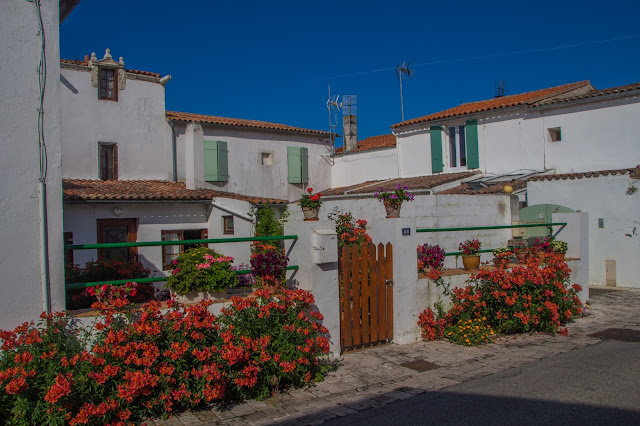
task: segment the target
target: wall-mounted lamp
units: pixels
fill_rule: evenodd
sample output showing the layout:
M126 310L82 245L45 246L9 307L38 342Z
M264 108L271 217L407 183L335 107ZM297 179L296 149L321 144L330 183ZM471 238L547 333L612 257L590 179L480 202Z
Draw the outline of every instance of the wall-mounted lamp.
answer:
M114 216L119 217L122 213L123 211L121 207L117 206L115 206L112 211Z

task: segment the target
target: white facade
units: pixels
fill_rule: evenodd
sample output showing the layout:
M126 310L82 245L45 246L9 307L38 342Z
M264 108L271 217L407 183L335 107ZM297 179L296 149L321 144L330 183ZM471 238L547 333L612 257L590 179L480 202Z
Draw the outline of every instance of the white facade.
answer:
M270 198L293 200L299 199L308 186L317 191L331 188L331 171L326 144L322 136L262 129L220 127L206 124L196 124L194 129L187 131L188 126L195 125L176 122L174 128L176 139L178 179L187 181L187 186L191 187L190 182L194 182L192 187L213 189L245 195ZM227 142L229 178L227 182L204 182L203 140ZM288 183L287 147L297 147L308 148L309 184ZM270 155L270 164L262 164L262 153Z
M100 179L98 143L116 143L118 148L118 180L153 179L172 180L172 160L171 131L166 121L165 112L165 87L158 83L158 78L149 78L150 81L139 79L139 75L127 73L126 86L118 92L118 101L98 99L98 88L92 86L90 67L86 66L63 64L60 75L61 86L63 178Z
M536 181L528 183L527 195L530 204L552 203L589 213L589 249L590 285L607 285L606 261L615 261L615 272L611 274L615 281L615 285L621 287L640 287L640 261L640 191L629 195L625 194L630 184L634 183L636 187L640 186L639 181L627 175L606 176L568 180Z
M43 240L40 231L41 215L38 131L37 125L40 93L37 70L42 52L38 18L32 2L20 1L0 2L0 128L2 132L0 162L0 232L3 242L0 246L0 329L10 329L22 322L36 319L46 306L43 284ZM46 38L46 85L44 93L43 134L47 149L46 214L48 225L48 247L44 247L44 252L49 252L50 304L52 311L64 309L62 219L59 77L59 27L58 0L41 0L42 21Z
M399 173L398 168L398 153L396 148L392 147L351 154L347 153L340 156L335 156L335 163L331 170L331 183L333 188L347 186L373 180L384 180L398 177Z

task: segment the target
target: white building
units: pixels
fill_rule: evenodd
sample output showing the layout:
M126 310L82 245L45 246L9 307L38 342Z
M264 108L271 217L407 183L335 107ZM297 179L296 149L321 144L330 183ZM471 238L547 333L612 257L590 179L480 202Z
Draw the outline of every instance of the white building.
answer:
M591 285L639 286L637 262L632 261L640 252L640 240L634 235L639 221L640 196L627 189L637 186L638 173L632 173L640 159L640 83L597 91L588 81L584 81L535 91L469 103L393 125L396 142L337 155L332 173L333 193L351 195L374 191L383 181L386 186L396 183L407 184L412 189L425 189L418 184L427 177L442 176L448 185L429 187L433 193L478 195L499 194L507 183L513 187L522 207L520 221L540 220L550 222L552 213L580 210L589 214ZM626 206L622 210L612 206Z
M260 204L275 206L281 213L288 200L299 198L307 186L316 182L328 188L330 181L329 152L326 147L327 133L273 123L165 111L165 84L171 79L155 73L125 69L123 57L115 61L108 50L101 60L94 54L82 61L61 60L62 102L62 147L64 190L64 227L66 244L75 244L241 237L253 236L253 207ZM114 256L139 259L157 275L165 275L172 259L188 246L176 246L112 250L77 250L67 260L80 265L97 258ZM249 263L249 242L215 245L211 247L235 258L237 263Z

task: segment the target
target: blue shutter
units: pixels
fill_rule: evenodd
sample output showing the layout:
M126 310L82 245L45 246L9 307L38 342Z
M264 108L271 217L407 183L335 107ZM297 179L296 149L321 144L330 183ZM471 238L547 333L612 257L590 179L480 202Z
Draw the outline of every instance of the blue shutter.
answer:
M465 132L466 130L467 165L468 169L479 169L479 148L478 137L477 120L466 120Z
M431 126L430 129L431 153L431 159L432 173L437 173L443 171L443 166L442 139L442 126Z

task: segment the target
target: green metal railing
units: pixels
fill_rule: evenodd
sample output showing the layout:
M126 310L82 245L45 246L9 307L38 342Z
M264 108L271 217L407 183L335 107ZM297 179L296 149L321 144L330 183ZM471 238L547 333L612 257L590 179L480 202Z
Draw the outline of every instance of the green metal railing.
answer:
M256 237L244 237L217 239L203 239L164 241L138 242L110 243L86 244L73 244L64 246L64 251L79 250L118 248L139 247L145 247L175 245L191 245L200 244L223 243L266 241L291 240L298 240L298 235L286 235L282 236ZM167 277L149 277L147 278L136 278L93 282L64 284L66 289L81 289L105 284L118 285L123 285L130 281L134 281L138 283L146 283L166 281ZM237 275L244 275L251 274L252 270L239 270L233 272ZM286 268L288 270L299 270L299 265L291 265Z
M548 227L548 235L554 238L567 226L567 222L558 222L556 223L524 224L506 225L481 226L477 227L464 227L442 228L417 228L415 233L449 232L474 230L497 229L531 228L536 227ZM447 252L444 256L458 256L463 254L463 252ZM481 253L486 253L491 252L495 249L485 249L478 252ZM560 228L553 234L553 226L560 226Z

